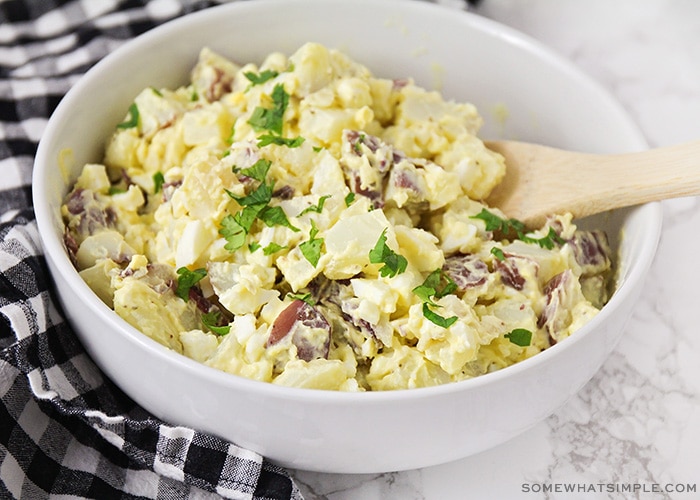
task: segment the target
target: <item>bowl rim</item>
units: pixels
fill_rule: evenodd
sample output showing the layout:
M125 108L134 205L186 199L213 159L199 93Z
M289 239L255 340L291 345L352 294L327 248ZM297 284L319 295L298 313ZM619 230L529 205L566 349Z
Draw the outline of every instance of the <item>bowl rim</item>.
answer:
M170 20L124 43L97 63L78 79L61 100L49 119L39 142L32 175L34 212L45 256L53 262L59 276L52 274L51 280L63 279L85 303L86 307L114 325L114 334L125 337L134 348L143 349L175 369L183 370L221 388L235 389L280 399L314 402L368 405L389 401L427 399L446 394L463 392L489 385L494 385L544 363L561 352L572 349L611 314L641 283L654 257L661 232L662 212L660 202L650 203L632 209L646 218L648 230L644 235L644 247L627 277L599 313L570 337L529 358L499 370L469 379L435 386L387 391L347 392L282 386L243 377L211 367L180 354L156 342L129 324L103 303L82 279L70 261L61 238L52 223L54 216L47 198L42 195L50 189L43 174L51 163L48 157L51 142L57 128L92 77L104 67L135 50L145 41L158 38L198 20L230 10L236 12L263 10L279 4L303 4L307 6L333 3L340 4L344 0L257 0L253 2L240 1L218 5ZM532 37L508 26L468 11L459 11L453 13L462 17L461 21L470 28L499 38L548 62L594 92L627 121L630 130L635 132L640 149L649 147L638 127L621 105L610 93L567 59ZM419 0L411 0L413 8L431 10L449 8ZM407 0L354 0L367 5L381 2L387 5L405 6Z

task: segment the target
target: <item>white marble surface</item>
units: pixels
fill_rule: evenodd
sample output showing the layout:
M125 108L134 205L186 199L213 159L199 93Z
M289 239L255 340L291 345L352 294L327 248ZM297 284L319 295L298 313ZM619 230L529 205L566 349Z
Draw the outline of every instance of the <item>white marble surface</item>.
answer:
M664 202L665 220L659 249L644 291L620 344L599 373L573 400L530 432L492 450L445 465L412 471L377 475L334 475L295 471L294 476L307 500L358 500L391 499L412 500L513 499L700 498L700 301L696 286L700 283L700 198L687 198ZM651 146L662 146L700 138L700 1L694 0L484 0L475 12L516 28L551 46L608 89L637 121ZM581 485L589 490L571 493L536 491L547 487L564 489L567 484ZM687 485L696 491L668 492L664 489L687 489ZM451 7L459 2L441 1ZM626 487L639 490L623 492Z

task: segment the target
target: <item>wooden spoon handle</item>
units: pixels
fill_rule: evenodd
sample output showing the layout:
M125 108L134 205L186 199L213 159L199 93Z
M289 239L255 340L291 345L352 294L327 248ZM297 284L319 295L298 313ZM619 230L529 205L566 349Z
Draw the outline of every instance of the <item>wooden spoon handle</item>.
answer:
M507 173L503 183L497 187L487 201L490 205L500 208L506 215L519 219L532 226L540 225L549 214L569 212L578 218L616 208L620 208L663 199L700 194L700 141L633 153L610 155L587 154L560 150L543 146L507 141L487 142L488 147L504 155L506 161Z

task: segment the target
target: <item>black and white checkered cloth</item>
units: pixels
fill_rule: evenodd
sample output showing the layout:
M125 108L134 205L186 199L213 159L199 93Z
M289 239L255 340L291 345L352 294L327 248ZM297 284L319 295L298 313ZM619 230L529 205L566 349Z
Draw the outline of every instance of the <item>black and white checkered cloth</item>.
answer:
M211 436L160 421L138 406L99 371L75 336L55 301L36 227L31 201L31 175L36 146L50 114L73 83L92 65L127 40L168 20L227 0L0 0L0 401L0 498L38 499L63 495L67 498L170 498L302 499L302 495L288 473L257 454ZM462 8L477 1L432 0Z
M31 173L36 146L50 113L71 85L95 62L127 40L171 18L214 5L212 1L179 0L1 0L0 9L0 400L0 498L38 499L63 495L72 498L220 498L301 499L301 494L287 472L254 453L214 437L159 421L139 407L98 370L86 353L62 315L53 296L33 214L31 200Z

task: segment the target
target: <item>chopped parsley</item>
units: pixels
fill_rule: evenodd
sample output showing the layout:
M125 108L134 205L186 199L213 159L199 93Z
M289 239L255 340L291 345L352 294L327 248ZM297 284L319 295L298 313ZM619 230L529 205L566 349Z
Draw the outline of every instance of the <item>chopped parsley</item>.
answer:
M320 197L317 203L306 208L299 213L299 216L310 212L321 213L326 200L332 196L330 195L325 195Z
M430 309L428 302L424 302L422 309L424 317L433 323L443 328L447 328L456 322L458 318L456 316L452 316L448 318L439 315Z
M274 88L271 97L273 102L271 108L267 108L259 106L255 108L248 122L254 129L259 132L266 131L281 137L283 129L283 117L289 101L289 97L282 84L277 84Z
M375 246L369 253L369 259L371 263L380 263L384 265L379 270L381 277L393 277L404 272L407 266L407 262L406 258L392 250L386 243L386 235L387 229L385 228L381 234Z
M278 225L284 226L296 232L300 230L290 223L282 207L269 205L273 192L273 183L265 183L265 177L270 167L270 161L260 159L252 166L238 172L261 182L257 188L247 195L240 197L225 188L226 193L243 208L234 215L229 214L222 219L219 233L228 241L224 248L230 251L234 251L244 246L247 235L257 218L270 227Z
M259 85L264 83L274 78L280 74L274 70L265 70L257 74L250 71L248 72L244 72L244 76L250 81L252 85Z
M270 160L260 159L250 167L239 170L234 169L234 171L241 174L259 181L264 181L270 168L271 164Z
M271 242L271 243L264 247L263 250L264 255L271 255L283 249L287 249L287 246L283 246L278 244L274 242Z
M301 146L305 140L304 138L300 136L293 138L286 138L275 135L269 134L264 134L259 136L257 146L262 147L272 144L290 147L291 148L295 148Z
M248 244L249 251L252 253L262 248L264 255L271 255L281 250L289 248L286 246L280 245L274 242L269 243L267 246L263 247L257 242L252 242Z
M364 142L365 136L363 133L360 133L357 139L353 145L353 148L356 153L361 154L362 152L361 146Z
M272 104L271 108L259 106L254 109L248 122L256 132L266 132L258 137L257 147L262 147L273 144L293 148L301 146L305 140L303 137L288 138L282 137L283 127L283 118L289 101L289 97L282 84L276 84L271 94ZM270 78L277 76L277 72L263 72L258 78L252 73L247 73L246 77L254 83L261 83Z
M242 247L245 243L248 230L237 220L235 215L227 214L222 220L220 225L219 234L223 236L227 242L224 248L232 252Z
M344 199L346 207L348 207L354 202L356 194L352 192L351 192L347 194Z
M311 228L309 234L309 240L302 242L299 246L300 250L306 259L316 268L321 255L321 249L324 242L323 238L315 238L319 231L312 219L311 222Z
M497 260L502 261L506 260L505 259L505 255L502 249L498 247L492 247L490 251L491 254L495 256Z
M486 231L499 231L504 237L514 236L524 242L536 244L543 248L550 249L554 248L555 244L562 244L566 242L550 227L548 234L542 238L534 238L527 236L528 230L524 223L516 219L504 219L484 208L483 208L479 214L469 217L475 219L479 219L485 222Z
M524 224L516 219L504 219L484 208L483 207L479 214L469 217L475 219L479 219L485 222L487 232L488 231L499 231L505 235L510 235L513 231L519 235L522 234L527 230Z
M553 249L556 244L564 244L565 240L558 235L554 229L550 227L547 235L539 239L526 236L522 236L520 239L527 243L532 243L537 244L541 247L547 249Z
M505 338L509 339L511 343L515 344L522 347L526 347L531 345L532 332L526 329L522 328L517 328L504 335Z
M235 221L247 232L249 232L255 220L260 214L265 207L265 204L254 204L249 206L245 206L242 210L233 216Z
M257 216L262 221L269 227L277 226L278 225L286 227L295 232L301 231L300 229L291 224L281 206L264 206Z
M129 108L129 118L122 122L117 125L117 129L126 129L138 127L139 121L139 110L136 103L132 103Z
M262 181L257 188L249 194L241 197L239 197L227 189L225 189L228 195L236 201L240 206L250 206L259 204L266 205L270 202L273 193L272 184L268 184Z
M439 268L430 273L423 283L412 290L422 301L423 305L422 309L424 317L435 324L444 328L451 326L458 318L454 316L446 318L433 311L430 307L441 307L432 300L437 299L453 293L457 290L457 286L455 282Z
M416 287L412 290L422 301L435 305L432 301L433 297L438 299L453 293L457 290L457 286L455 282L439 268L429 274L422 284Z
M201 319L204 326L214 333L221 336L228 334L230 331L230 325L217 326L220 321L221 313L218 311L213 311L211 312L202 314Z
M232 145L234 141L235 131L235 121L234 123L231 127L231 129L229 135L225 140L225 143L229 145Z
M295 294L296 293L288 293L286 296L294 300L300 300L307 303L308 304L313 306L315 303L311 295L311 293L307 293L303 294L299 293Z
M192 271L185 267L179 267L176 272L178 273L177 286L175 292L177 296L187 302L189 298L189 292L192 287L206 276L207 272L203 267Z
M164 176L162 172L158 171L153 175L154 189L154 193L158 193L162 188L163 185L165 181Z

